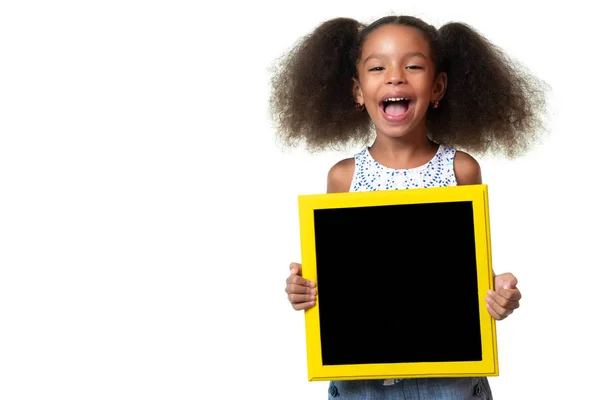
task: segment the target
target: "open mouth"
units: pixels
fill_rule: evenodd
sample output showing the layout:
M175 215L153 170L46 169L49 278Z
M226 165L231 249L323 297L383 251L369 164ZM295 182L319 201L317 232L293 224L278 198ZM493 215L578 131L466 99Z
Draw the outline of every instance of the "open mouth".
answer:
M405 97L397 97L395 98L388 98L383 100L381 104L383 108L384 113L390 116L400 116L406 114L409 109L412 102L412 99Z

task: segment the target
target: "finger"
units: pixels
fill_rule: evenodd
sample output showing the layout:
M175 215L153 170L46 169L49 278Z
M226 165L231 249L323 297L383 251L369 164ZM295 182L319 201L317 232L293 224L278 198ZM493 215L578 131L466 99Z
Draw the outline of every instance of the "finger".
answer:
M301 277L302 275L302 265L298 263L291 263L290 266L290 272L291 276L297 276ZM308 280L304 280L305 284L310 287L314 288L317 285L313 282ZM299 284L298 281L290 280L290 278L289 277L287 281L286 279L286 283L294 283Z
M522 296L520 291L518 290L520 289L509 289L499 288L501 289L497 289L495 293L496 293L500 296L510 301L517 301L521 300Z
M485 299L488 307L488 312L489 310L493 317L494 315L491 311L495 312L495 314L500 318L495 318L501 320L509 316L513 311L512 309L507 309L503 307L502 307L497 303L490 297L489 297Z
M489 303L486 303L486 307L490 315L496 320L502 320L503 318L491 307Z
M288 295L288 300L292 303L297 303L310 302L315 301L315 295L313 294L302 294L292 293Z
M296 310L307 310L315 306L315 302L313 301L309 302L297 303L292 303L292 307Z
M492 299L499 305L504 308L515 310L519 307L519 303L518 299L520 299L520 295L517 297L513 297L518 300L512 300L513 296L505 297L498 293L491 290L487 292L488 296Z
M289 294L301 294L316 295L316 289L308 287L308 286L292 284L288 284L287 286L286 284L285 292Z
M303 278L297 275L291 275L286 278L286 285L294 284L299 285L307 286L306 284L306 280Z
M315 282L305 279L298 275L290 275L286 280L287 285L288 284L292 284L301 285L313 288L317 286L316 285Z
M316 286L314 282L305 279L297 275L290 275L286 280L286 284L289 285L298 285L313 288Z

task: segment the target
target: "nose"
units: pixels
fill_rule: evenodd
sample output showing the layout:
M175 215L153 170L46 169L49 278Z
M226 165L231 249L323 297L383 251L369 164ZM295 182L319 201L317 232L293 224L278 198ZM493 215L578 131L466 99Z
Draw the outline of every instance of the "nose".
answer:
M387 84L390 84L395 85L405 83L405 79L404 72L403 68L398 67L388 68L388 75L386 80Z

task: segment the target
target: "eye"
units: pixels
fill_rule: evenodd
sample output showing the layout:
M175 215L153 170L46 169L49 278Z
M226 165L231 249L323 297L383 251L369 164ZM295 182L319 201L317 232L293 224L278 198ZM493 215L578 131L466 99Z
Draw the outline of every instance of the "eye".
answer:
M422 70L423 68L423 67L416 65L410 65L406 67L407 69L412 70Z
M369 69L369 71L382 71L383 69L383 67L376 67Z

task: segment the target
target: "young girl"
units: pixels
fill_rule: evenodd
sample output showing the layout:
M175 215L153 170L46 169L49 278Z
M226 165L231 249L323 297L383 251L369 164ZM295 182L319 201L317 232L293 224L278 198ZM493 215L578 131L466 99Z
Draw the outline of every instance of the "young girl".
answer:
M295 145L303 141L311 151L357 144L365 147L353 157L339 161L328 171L327 192L386 190L477 184L482 183L480 165L465 151L481 153L492 151L514 157L529 149L536 138L545 102L541 84L470 27L460 23L451 23L437 29L414 17L389 15L367 26L350 19L341 18L327 21L306 37L282 60L272 82L271 112L284 144ZM332 381L329 387L329 399L450 399L493 398L486 378L441 378L352 381ZM495 275L495 290L487 293L487 308L493 319L502 320L518 308L521 295L513 274ZM301 264L291 263L285 290L294 309L305 310L314 306L316 293L315 283L302 278ZM349 307L356 298L356 288L348 288ZM374 130L375 139L371 146L366 146Z

